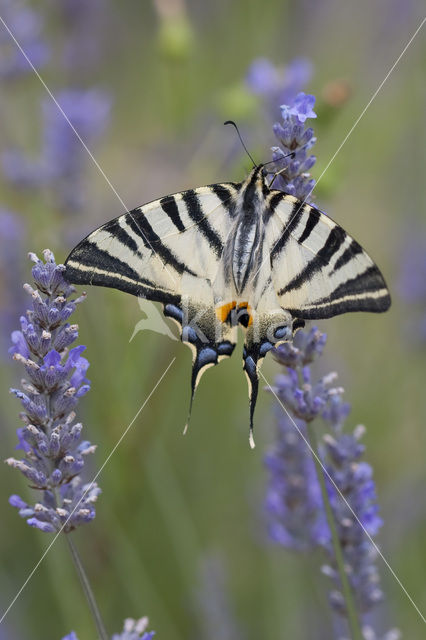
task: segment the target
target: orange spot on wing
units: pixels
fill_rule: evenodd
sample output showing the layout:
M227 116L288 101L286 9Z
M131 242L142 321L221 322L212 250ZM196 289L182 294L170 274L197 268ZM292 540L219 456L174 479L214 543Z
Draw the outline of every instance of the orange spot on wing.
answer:
M226 322L227 319L230 313L236 306L236 300L221 306L216 309L216 314L218 318L221 322Z
M251 312L251 308L248 302L242 302L237 305L236 300L216 308L216 314L218 318L221 322L226 322L229 318L231 311L236 310L237 312L242 309L246 310L248 316L248 320L247 325L244 322L244 326L250 326L253 324L253 317Z

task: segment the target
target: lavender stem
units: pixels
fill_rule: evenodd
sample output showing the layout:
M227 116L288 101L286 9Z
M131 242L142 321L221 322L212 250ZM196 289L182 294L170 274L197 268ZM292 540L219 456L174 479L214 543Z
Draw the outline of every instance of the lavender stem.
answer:
M64 537L66 537L69 549L78 575L84 592L86 596L89 606L95 622L100 640L108 640L108 638L101 615L85 571L82 564L78 553L73 543L69 534Z
M316 455L313 456L324 505L327 522L331 532L332 542L336 563L340 578L347 611L348 622L352 637L352 640L364 640L364 638L357 613L352 591L345 568L343 554L336 526L335 520L331 506L325 482L323 470L318 455L318 449L315 431L311 423L307 421L307 429L308 439L311 449Z

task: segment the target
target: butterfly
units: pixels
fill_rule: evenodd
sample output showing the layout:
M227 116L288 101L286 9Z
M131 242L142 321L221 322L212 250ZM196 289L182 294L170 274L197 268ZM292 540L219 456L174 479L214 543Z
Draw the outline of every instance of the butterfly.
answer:
M265 165L256 165L242 183L218 183L166 196L134 209L106 223L91 233L73 249L66 260L65 278L72 283L110 287L163 304L164 315L178 323L182 339L193 351L190 412L196 388L203 371L231 355L236 345L238 326L245 332L243 366L249 385L250 441L253 447L253 418L259 386L258 373L261 361L272 348L291 339L295 331L308 320L327 318L350 311L384 312L390 307L390 295L381 272L360 245L319 209L283 192L269 188Z

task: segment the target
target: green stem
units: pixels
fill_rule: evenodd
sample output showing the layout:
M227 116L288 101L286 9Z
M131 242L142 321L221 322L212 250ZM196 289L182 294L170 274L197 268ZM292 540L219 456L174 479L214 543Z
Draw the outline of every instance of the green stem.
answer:
M108 638L100 613L93 593L86 574L77 551L71 539L70 534L66 534L67 543L78 575L81 583L97 628L98 634L100 640L108 640Z
M332 542L334 553L342 587L343 596L345 600L348 622L353 640L364 640L364 638L356 608L353 593L345 569L343 553L338 534L335 521L326 486L323 469L318 456L318 450L315 431L311 423L307 423L307 433L310 446L314 453L314 460L317 474L320 485L327 521L331 532Z

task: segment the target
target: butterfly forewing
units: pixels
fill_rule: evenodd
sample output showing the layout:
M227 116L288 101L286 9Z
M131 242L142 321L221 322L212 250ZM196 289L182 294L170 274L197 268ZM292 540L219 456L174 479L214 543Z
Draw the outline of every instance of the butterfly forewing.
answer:
M167 302L167 295L172 294L174 303L181 293L180 286L182 273L187 273L203 279L214 277L225 239L232 222L233 204L238 185L229 183L209 186L168 196L137 208L107 223L87 236L70 254L66 261L66 276L71 283L90 284L115 288L156 301Z
M338 225L319 210L288 195L282 194L269 223L268 235L271 248L271 266L273 283L282 308L291 312L293 316L308 319L316 319L327 318L350 311L359 311L382 312L390 307L390 296L385 282L378 268L358 243Z

